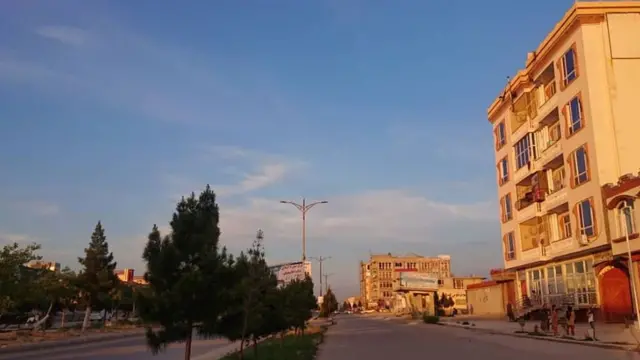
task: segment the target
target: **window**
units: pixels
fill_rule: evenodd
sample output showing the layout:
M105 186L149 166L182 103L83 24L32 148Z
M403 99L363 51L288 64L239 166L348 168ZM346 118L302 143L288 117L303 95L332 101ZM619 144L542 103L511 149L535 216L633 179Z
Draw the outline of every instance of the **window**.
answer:
M519 169L526 165L531 161L534 156L535 152L535 137L533 136L527 135L514 144L514 147L516 159L516 168Z
M498 167L499 181L499 185L502 185L509 181L509 177L508 162L507 157L504 157L498 164L497 169Z
M510 193L508 193L500 199L501 211L501 215L502 221L503 223L512 220L513 216L512 207L512 202Z
M504 238L505 256L505 260L509 261L510 260L514 260L515 258L515 237L514 232L510 232L506 234L505 234Z
M569 213L565 213L565 214L558 215L559 231L559 236L560 236L559 240L570 238L572 234L571 226L571 222Z
M617 207L618 213L618 222L619 236L621 237L636 233L634 218L634 203L628 200L624 200L619 203Z
M588 182L590 179L589 165L587 149L587 144L581 146L572 153L570 157L571 164L571 170L572 174L571 181L572 188Z
M460 279L454 279L454 288L457 289L464 289L464 281Z
M561 136L561 122L559 121L549 127L549 146L560 140Z
M512 209L512 204L511 197L510 193L509 193L505 195L505 213L507 220L511 220L513 218Z
M566 288L567 293L574 296L574 302L579 305L595 304L597 300L595 288L595 274L592 267L594 262L590 260L583 260L571 263L565 264Z
M566 291L563 276L562 265L552 266L547 268L547 277L548 281L547 282L548 294L552 297L559 295L564 295Z
M503 147L506 143L506 133L504 120L497 125L495 130L494 130L496 142L496 150L498 150Z
M580 234L584 234L588 237L592 237L596 235L595 218L593 208L593 199L586 199L576 204L576 217L578 221L578 227Z
M576 49L574 44L561 58L558 62L558 66L561 72L562 88L564 89L574 81L578 76L578 69Z
M582 96L578 95L571 99L563 110L564 117L567 122L567 132L566 136L569 137L577 132L584 127L584 117L581 97Z
M553 193L562 189L565 187L565 168L561 167L556 169L552 170L552 187L550 193Z

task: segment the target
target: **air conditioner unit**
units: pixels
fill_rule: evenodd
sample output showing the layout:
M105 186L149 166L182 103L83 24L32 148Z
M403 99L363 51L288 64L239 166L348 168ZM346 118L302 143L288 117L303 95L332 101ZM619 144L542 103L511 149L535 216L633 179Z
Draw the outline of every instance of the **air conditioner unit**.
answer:
M588 238L586 234L579 234L578 237L578 241L581 246L585 246L589 244Z

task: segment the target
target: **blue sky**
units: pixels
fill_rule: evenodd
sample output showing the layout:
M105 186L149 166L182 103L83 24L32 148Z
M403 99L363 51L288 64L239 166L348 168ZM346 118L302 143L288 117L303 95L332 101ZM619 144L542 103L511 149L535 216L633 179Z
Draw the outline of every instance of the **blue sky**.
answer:
M185 3L149 1L57 1L3 2L0 19L0 241L40 242L45 256L75 267L96 222L101 219L119 264L144 271L140 256L146 235L155 222L165 229L177 199L210 183L219 194L223 241L233 252L247 247L258 228L265 230L267 257L273 262L296 260L300 257L300 218L293 207L279 204L277 200L329 200L310 211L308 225L308 256L333 256L326 264L331 283L341 297L358 293L357 262L370 252L416 252L426 255L451 254L456 274L486 273L488 268L502 266L491 128L486 119L486 108L542 39L574 1L540 1L534 6L512 1L460 2L332 0L302 1L207 1Z

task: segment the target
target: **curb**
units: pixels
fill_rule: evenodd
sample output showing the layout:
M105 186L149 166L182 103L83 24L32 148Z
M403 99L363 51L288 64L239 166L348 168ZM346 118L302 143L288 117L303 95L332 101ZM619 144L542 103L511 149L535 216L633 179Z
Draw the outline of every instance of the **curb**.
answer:
M64 340L55 340L45 341L38 343L29 343L4 347L5 348L0 348L0 355L11 354L21 352L43 350L61 347L85 344L89 344L112 340L123 339L132 336L145 336L145 331L128 331L121 333L116 333L112 335L104 336L100 336L82 335L76 338Z
M549 336L535 336L523 334L512 333L474 327L467 325L465 325L442 323L437 324L439 325L462 328L471 331L481 332L495 335L499 335L531 339L543 341L555 342L578 345L600 348L627 351L634 351L635 347L632 345L610 344L593 341L585 341L566 339Z

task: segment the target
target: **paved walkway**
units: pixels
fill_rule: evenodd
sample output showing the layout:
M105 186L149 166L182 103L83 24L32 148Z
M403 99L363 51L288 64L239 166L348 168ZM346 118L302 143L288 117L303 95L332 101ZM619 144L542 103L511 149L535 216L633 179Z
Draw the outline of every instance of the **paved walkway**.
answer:
M599 341L609 343L615 343L638 344L636 337L640 338L638 330L635 327L627 328L622 324L612 324L596 323L596 337ZM441 318L441 322L452 324L460 324L465 321L475 325L476 328L490 330L507 333L513 333L521 330L521 326L517 323L504 320L486 319L475 317L458 316L454 318L445 317ZM583 340L589 332L590 329L587 323L576 323L575 339L579 340ZM533 331L536 325L540 326L540 321L528 321L525 325L525 331ZM559 328L561 336L563 329Z
M362 317L355 315L347 315L337 317L337 325L330 327L325 341L320 350L318 360L350 360L354 359L383 360L409 356L414 358L439 357L454 359L533 360L564 360L571 358L586 360L640 360L640 354L616 350L612 350L562 343L477 332L454 327L427 325L417 321L386 321L382 318Z

